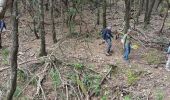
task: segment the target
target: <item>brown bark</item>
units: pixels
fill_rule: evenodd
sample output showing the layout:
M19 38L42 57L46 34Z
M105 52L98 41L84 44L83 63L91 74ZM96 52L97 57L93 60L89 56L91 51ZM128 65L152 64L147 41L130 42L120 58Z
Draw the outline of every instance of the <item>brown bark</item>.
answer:
M39 56L46 56L47 54L46 50L46 46L45 42L46 44L45 40L45 36L44 23L44 9L43 4L44 0L39 0L39 13L40 11L39 20L40 18L39 23L39 33L42 35L40 37L41 41L40 52Z
M17 19L18 13L18 0L14 0L13 2L12 21L13 26L12 33L12 44L10 56L10 64L11 68L10 81L10 87L7 94L7 100L12 100L14 92L15 92L17 84L17 57L19 45L18 42L18 17Z
M139 3L139 8L136 16L137 18L136 22L138 25L139 20L139 16L140 16L142 11L143 11L144 0L140 0Z
M168 14L169 6L167 6L167 8L166 12L164 16L163 22L161 28L159 32L161 36L161 34L165 24L166 18L167 20ZM166 0L167 4L168 5L169 5L169 0Z
M146 27L150 22L151 15L153 7L155 3L155 0L150 0L150 2L149 4L149 0L147 0L147 5L146 3L147 8L145 13L145 17L144 21L145 23L144 27L146 28Z
M130 11L131 9L130 4L130 0L125 0L125 18L124 16L125 22L124 33L127 33L128 28L129 30L130 24Z
M106 28L107 23L106 22L106 10L107 6L106 8L107 5L106 0L104 0L103 3L103 28Z
M56 34L55 28L55 24L54 20L55 22L54 17L54 0L50 0L50 13L51 17L52 29L52 33L53 43L57 43Z
M2 47L2 41L1 37L2 31L0 34L0 50Z

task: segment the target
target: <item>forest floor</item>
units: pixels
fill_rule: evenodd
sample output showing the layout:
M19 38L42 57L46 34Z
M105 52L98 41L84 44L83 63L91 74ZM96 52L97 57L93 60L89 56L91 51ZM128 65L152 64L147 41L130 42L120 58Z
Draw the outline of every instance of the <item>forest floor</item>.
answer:
M89 29L88 32L95 33L87 37L83 37L84 35L77 37L70 37L66 36L68 32L67 28L59 29L62 27L57 27L57 31L59 42L55 44L52 43L52 37L50 31L50 25L46 25L46 41L47 51L49 55L54 55L57 59L62 61L63 63L76 64L80 65L81 64L87 68L95 72L90 73L100 74L102 78L109 70L111 65L117 66L107 77L106 75L106 80L102 84L99 95L93 97L92 100L105 100L101 98L106 98L106 100L165 100L170 100L170 72L167 72L164 67L165 66L166 58L164 52L149 47L145 48L134 40L133 44L139 45L139 48L133 49L130 55L129 63L123 60L122 55L123 49L119 39L117 40L113 39L113 54L110 56L106 56L104 52L105 50L105 45L102 41L102 39L96 36L101 28L101 26L95 26L94 24L95 14L91 15L91 13L84 14L84 19L87 25L83 27L82 31L87 31L84 29ZM29 71L34 75L40 75L48 72L49 71L42 72L46 68L46 64L51 61L45 61L45 65L40 63L46 58L39 59L38 54L40 46L40 40L35 39L28 26L29 23L31 23L30 18L26 18L22 17L20 21L20 30L19 34L20 44L18 56L18 60L19 68L25 70L25 69ZM7 33L2 33L3 48L0 52L0 97L7 89L7 84L9 80L9 51L11 43L10 36L10 32L5 32ZM29 77L28 80L22 79L23 74L19 73L17 93L15 93L16 98L19 94L19 98L15 100L25 100L21 97L28 98L28 100L34 99L34 95L37 91L37 84L29 83L32 78ZM59 100L65 99L65 95L61 96L60 91L53 91L53 87L51 79L48 75L42 82L42 86L47 100L54 100L56 97ZM112 22L114 26L115 26L113 30L121 28L121 24L123 20L123 14L121 13L112 15L108 15L108 22ZM58 68L60 70L61 76L59 76L63 78L62 82L65 81L71 81L66 79L64 75L70 74L74 68L69 69L66 64ZM160 23L163 21L157 16L153 18L152 23L150 27L154 27L154 29L150 28L149 30L159 29ZM7 24L10 24L9 18L6 18ZM47 22L45 23L49 23L49 19L46 18ZM169 30L165 27L166 31ZM148 31L152 33L154 31ZM63 90L62 93L66 93ZM70 95L70 100L72 100L71 97ZM140 25L136 27L141 27ZM20 94L22 92L22 97Z

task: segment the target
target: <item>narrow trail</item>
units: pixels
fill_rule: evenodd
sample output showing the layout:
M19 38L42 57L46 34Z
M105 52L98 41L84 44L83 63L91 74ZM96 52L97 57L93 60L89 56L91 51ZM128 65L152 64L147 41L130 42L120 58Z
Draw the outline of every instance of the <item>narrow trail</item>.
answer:
M152 95L150 96L153 97L157 91L161 90L163 92L164 96L164 100L169 100L170 96L170 73L165 70L164 67L159 66L156 68L151 65L148 65L144 59L142 57L142 53L148 52L140 46L137 50L133 49L130 55L130 62L129 64L123 60L122 55L123 52L122 45L119 40L113 40L112 42L113 44L112 49L113 47L113 52L112 56L106 56L104 52L105 50L105 43L102 44L102 40L100 39L94 39L96 38L82 40L68 39L63 42L60 49L59 48L55 49L58 44L53 44L52 41L51 36L50 34L46 35L47 49L48 53L55 51L58 58L66 58L70 60L76 59L79 62L87 64L87 66L90 66L96 71L103 73L107 72L108 69L107 65L109 64L113 64L118 66L117 75L113 78L112 83L115 83L111 85L121 85L126 83L127 79L127 74L126 74L128 70L133 70L140 73L140 72L144 73L140 78L135 86L129 88L134 92L140 94ZM37 58L38 52L39 52L40 40L34 40L30 39L29 41L21 43L19 53L20 51L19 58L19 62L23 62L20 60L26 60L33 59ZM4 81L7 75L7 71L5 71L1 73L2 81ZM156 99L152 98L148 100L154 100ZM4 66L2 64L1 68ZM62 48L62 52L61 54L61 50ZM1 57L2 53L0 53Z

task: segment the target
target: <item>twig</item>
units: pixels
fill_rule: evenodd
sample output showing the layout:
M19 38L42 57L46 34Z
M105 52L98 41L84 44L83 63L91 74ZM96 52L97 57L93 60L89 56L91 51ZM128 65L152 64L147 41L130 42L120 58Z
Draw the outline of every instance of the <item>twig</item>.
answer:
M21 91L18 95L20 95L28 86L36 76L33 76L30 80Z
M11 67L4 67L6 68L1 68L0 71L1 72L10 68Z
M100 88L106 78L111 72L113 68L113 66L111 66L110 70L109 70L105 76L104 76L100 82L99 86ZM94 92L92 92L89 97L90 98L96 93Z
M76 95L78 99L79 100L81 100L76 91L72 85L67 83L67 84L64 85L69 85L72 89Z
M66 100L70 100L67 98L69 98L68 91L68 86L66 84Z

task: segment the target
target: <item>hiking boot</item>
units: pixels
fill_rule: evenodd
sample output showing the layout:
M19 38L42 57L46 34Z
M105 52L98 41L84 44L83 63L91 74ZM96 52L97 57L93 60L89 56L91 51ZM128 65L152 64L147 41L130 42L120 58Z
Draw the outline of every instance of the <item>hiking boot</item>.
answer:
M111 54L114 53L112 49L109 53Z
M106 56L111 56L111 54L107 53L106 52Z

